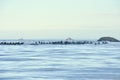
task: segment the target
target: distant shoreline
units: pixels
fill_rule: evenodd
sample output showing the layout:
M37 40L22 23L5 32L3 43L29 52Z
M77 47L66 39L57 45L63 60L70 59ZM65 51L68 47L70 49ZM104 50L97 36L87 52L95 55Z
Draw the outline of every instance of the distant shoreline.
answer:
M13 39L9 40L11 39L7 40L8 39L4 40L0 40L0 45L44 45L48 44L55 45L71 45L69 44L77 45L92 44L96 45L107 44L110 42L118 42L120 41L112 37L102 37L97 40L75 40L71 38L68 38L64 40L33 40L35 39L31 40L33 39L29 40L25 39L11 40Z

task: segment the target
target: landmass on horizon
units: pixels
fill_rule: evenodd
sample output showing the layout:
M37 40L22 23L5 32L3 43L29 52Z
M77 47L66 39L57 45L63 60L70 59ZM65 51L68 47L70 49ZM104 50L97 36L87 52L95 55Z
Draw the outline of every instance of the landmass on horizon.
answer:
M108 42L120 42L120 41L112 37L101 37L101 38L95 41L94 39L94 41L88 40L75 40L71 38L68 38L64 40L30 40L32 41L28 40L28 41L23 39L15 40L16 41L12 40L14 41L10 40L6 40L0 41L0 45L23 45L27 43L27 44L32 45L41 45L46 44L59 45L66 45L70 44L68 45L73 44L78 44L76 45L81 44L81 45L86 44L93 44L97 45L104 44L108 44Z

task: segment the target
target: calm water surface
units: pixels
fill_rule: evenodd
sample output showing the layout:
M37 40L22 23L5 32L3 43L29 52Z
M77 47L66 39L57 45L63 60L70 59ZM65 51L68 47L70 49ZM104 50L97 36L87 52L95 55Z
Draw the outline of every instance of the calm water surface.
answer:
M36 45L38 46L32 45L12 46L2 46L1 44L0 49L0 80L120 80L120 44L108 44L106 45Z

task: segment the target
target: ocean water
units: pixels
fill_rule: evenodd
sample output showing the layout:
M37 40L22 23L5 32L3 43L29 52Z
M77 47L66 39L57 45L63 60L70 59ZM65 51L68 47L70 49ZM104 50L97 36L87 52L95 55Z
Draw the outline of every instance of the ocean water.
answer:
M113 44L97 45L0 45L0 80L120 80L120 43L111 43Z

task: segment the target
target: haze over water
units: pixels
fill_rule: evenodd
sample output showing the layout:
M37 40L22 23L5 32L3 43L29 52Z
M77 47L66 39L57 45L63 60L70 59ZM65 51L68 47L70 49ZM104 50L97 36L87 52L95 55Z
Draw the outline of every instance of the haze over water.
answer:
M0 0L0 39L17 39L21 38L28 39L64 39L68 37L72 37L74 39L97 39L103 36L110 36L120 39L120 13L120 0Z

